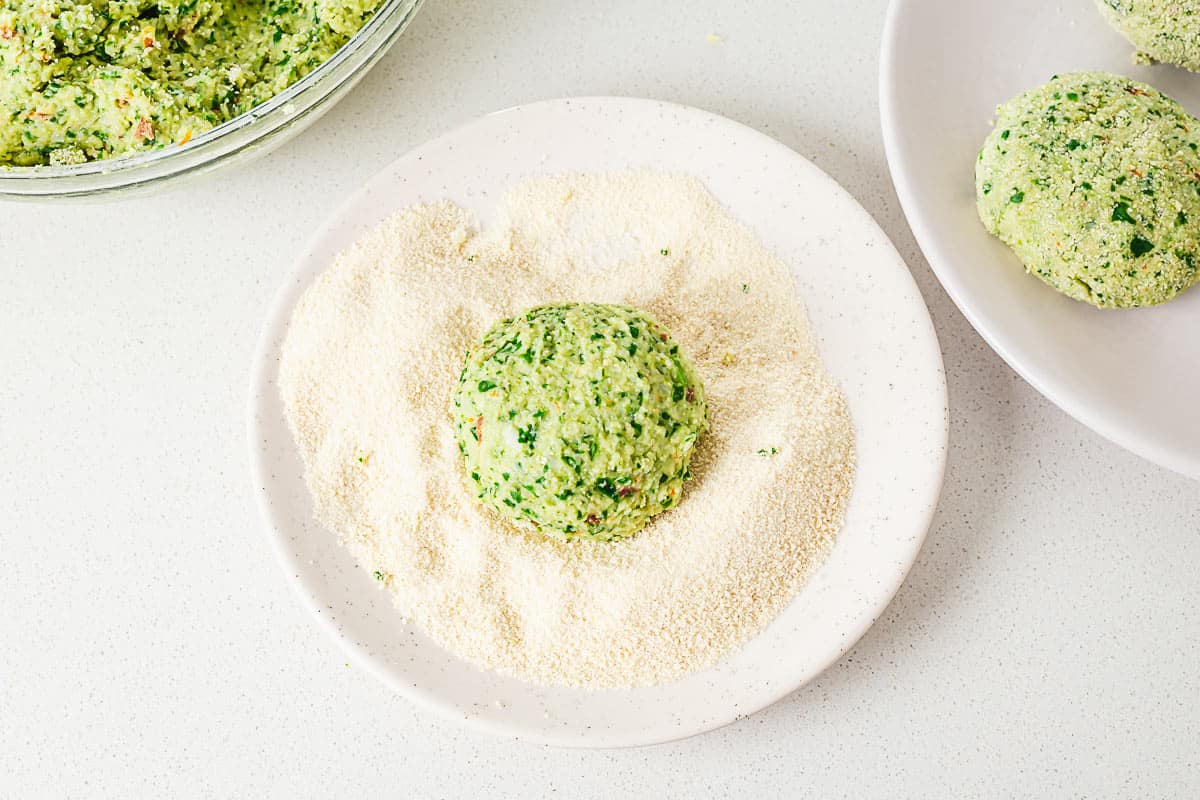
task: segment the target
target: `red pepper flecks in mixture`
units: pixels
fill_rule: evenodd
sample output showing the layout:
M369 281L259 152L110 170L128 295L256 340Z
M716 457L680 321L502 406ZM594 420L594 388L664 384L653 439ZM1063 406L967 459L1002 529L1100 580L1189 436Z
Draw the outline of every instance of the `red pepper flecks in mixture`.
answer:
M12 0L0 6L0 110L0 165L20 166L77 163L182 143L265 102L328 59L371 17L380 0L300 0L288 3L270 3L265 0L201 0L184 3L150 0L117 3L91 0Z
M630 537L654 516L678 504L683 483L690 478L689 459L708 418L703 388L689 360L660 324L640 310L625 306L567 303L533 308L495 325L468 357L451 405L460 449L478 498L501 514L554 535L606 540Z

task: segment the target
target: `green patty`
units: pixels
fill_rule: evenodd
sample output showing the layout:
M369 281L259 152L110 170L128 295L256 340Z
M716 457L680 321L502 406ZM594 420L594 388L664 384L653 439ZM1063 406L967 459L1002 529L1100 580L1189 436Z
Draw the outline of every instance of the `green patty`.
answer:
M467 472L483 502L505 516L549 533L606 540L632 536L654 516L678 503L697 439L706 427L707 411L703 387L690 362L664 328L642 311L626 306L570 303L537 307L495 325L469 354L453 397L451 412Z
M179 0L6 0L0 4L0 164L25 165L73 163L177 145L268 100L330 57L368 20L379 0Z
M1138 49L1137 60L1144 62L1156 61L1177 65L1193 71L1200 71L1200 3L1196 0L1095 0L1109 22Z
M1011 247L1029 271L1062 293L1100 307L1133 307L1163 303L1197 282L1200 253L1200 123L1172 100L1149 86L1123 77L1095 71L1058 76L999 107L995 127L985 142L975 170L979 214L987 229Z

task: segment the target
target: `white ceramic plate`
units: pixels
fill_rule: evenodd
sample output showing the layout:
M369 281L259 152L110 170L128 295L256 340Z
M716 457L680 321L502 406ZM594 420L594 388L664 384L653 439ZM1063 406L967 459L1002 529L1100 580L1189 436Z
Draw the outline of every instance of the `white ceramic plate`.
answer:
M488 116L418 148L383 170L333 216L305 250L265 326L252 383L249 428L255 487L279 558L309 607L354 660L411 700L478 728L529 741L571 746L629 746L666 741L718 727L767 706L821 672L853 644L885 609L918 553L935 506L943 475L947 434L945 384L940 353L926 308L904 263L868 214L824 173L789 149L744 126L695 109L642 100L599 98L541 102ZM715 668L657 688L593 692L543 688L478 670L450 655L407 624L367 574L314 520L300 461L284 419L275 384L280 344L293 306L315 275L364 231L403 206L445 197L476 211L486 226L495 202L505 189L533 174L621 169L633 166L690 173L701 177L716 197L792 266L826 365L846 394L857 431L858 473L844 528L829 559L778 620L741 650Z
M976 329L1017 372L1068 413L1121 446L1185 475L1200 479L1200 288L1194 288L1163 307L1104 312L1064 297L1025 273L1017 257L984 230L974 211L974 165L997 104L1060 73L1097 68L1138 78L1176 98L1194 113L1200 112L1200 76L1165 66L1133 66L1131 45L1108 26L1092 0L1005 0L1001 2L965 2L961 0L891 0L881 62L881 109L885 143L897 192L919 244L944 287Z

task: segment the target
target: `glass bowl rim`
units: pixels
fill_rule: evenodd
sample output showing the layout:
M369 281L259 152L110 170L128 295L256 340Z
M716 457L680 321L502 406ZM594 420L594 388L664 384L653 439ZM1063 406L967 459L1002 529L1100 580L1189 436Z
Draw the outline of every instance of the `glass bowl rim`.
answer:
M224 153L217 147L235 133L246 130L262 120L282 116L283 120L274 126L265 125L253 136L231 148L235 152L270 134L292 116L302 117L308 106L316 105L328 94L335 92L341 81L329 86L327 91L311 97L303 109L293 106L296 100L313 88L323 86L326 78L337 72L366 46L369 53L387 45L396 31L421 4L424 0L383 0L370 18L341 48L310 72L268 100L190 139L186 147L173 143L159 149L69 165L0 166L0 185L44 183L95 176L113 177L155 166L166 168L164 163L180 159L185 153L193 159L202 158L206 150L216 150L210 158L219 160ZM342 80L349 80L358 73L363 64L354 64ZM176 173L169 171L157 177L164 179ZM181 163L180 170L188 170L187 166Z

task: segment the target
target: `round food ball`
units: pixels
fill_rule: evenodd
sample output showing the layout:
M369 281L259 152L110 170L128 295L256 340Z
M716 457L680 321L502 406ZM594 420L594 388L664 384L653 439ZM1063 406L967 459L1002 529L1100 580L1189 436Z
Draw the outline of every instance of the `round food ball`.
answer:
M1058 76L998 107L996 125L986 140L976 166L977 211L987 229L1011 247L1029 271L1067 296L1104 308L1147 306L1165 302L1197 282L1200 252L1200 123L1172 100L1146 84L1107 73L1083 72Z
M662 326L637 308L615 305L568 303L536 307L494 325L469 354L453 397L451 410L467 473L484 503L510 519L570 538L617 539L633 535L655 515L678 504L696 442L708 423L704 389L688 358Z
M1111 25L1130 41L1138 50L1135 60L1144 63L1157 61L1176 65L1194 71L1200 71L1200 0L1095 0L1098 6Z

